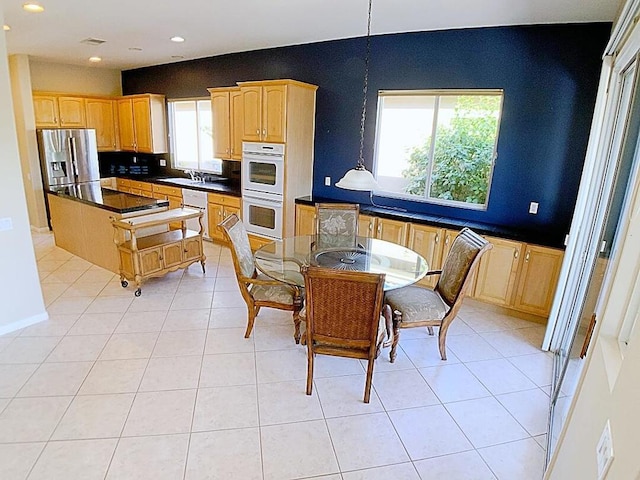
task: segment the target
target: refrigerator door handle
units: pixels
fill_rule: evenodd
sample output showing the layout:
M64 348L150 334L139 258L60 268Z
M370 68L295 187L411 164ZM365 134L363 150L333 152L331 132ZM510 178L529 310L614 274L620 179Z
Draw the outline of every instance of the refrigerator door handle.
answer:
M77 161L77 152L75 138L70 136L68 139L69 144L69 148L74 178L77 182L79 176Z

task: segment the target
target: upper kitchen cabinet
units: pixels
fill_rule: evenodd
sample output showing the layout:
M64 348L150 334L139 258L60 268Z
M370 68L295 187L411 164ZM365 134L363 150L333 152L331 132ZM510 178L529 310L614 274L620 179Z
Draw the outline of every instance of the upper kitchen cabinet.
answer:
M121 150L149 153L167 153L166 117L165 98L163 95L150 94L124 96L117 100L120 146Z
M96 134L98 151L114 151L118 149L117 140L118 140L117 129L116 102L108 98L85 98L86 124L87 128L92 128L96 130Z
M242 98L243 109L242 130L242 140L247 141L269 142L282 143L287 142L287 131L290 124L298 120L291 115L304 118L307 110L313 114L316 103L310 105L297 102L305 96L297 93L305 89L317 90L316 86L292 80L271 80L267 81L247 82L239 82Z
M40 93L34 93L33 97L34 111L36 127L41 128L83 128L86 126L85 113L85 99L81 97L66 96L60 95Z
M243 118L242 94L239 87L222 87L208 89L211 95L212 122L213 128L213 141L214 157L223 159L241 160L242 154L242 140Z

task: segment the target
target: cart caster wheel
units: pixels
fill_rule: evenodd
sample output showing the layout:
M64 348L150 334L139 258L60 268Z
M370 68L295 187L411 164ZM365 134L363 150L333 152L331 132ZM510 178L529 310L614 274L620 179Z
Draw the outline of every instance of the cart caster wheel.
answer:
M134 293L134 294L136 297L140 297L141 295L141 290L139 287Z
M128 286L128 281L124 280L121 281L121 285L124 289L125 288Z

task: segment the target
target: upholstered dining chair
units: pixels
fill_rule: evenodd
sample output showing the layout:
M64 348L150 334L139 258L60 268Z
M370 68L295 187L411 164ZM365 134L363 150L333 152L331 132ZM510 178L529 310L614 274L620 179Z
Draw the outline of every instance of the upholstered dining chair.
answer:
M381 315L385 275L351 271L342 271L310 266L304 266L302 270L305 280L305 308L306 330L305 334L308 360L306 393L311 396L314 367L314 355L321 354L368 360L364 397L364 402L369 404L374 362L386 337L387 330L384 319Z
M409 286L386 292L383 314L388 321L392 320L393 332L391 343L390 360L394 362L401 328L427 326L430 335L434 334L433 327L439 327L439 349L442 360L446 360L446 337L449 327L459 310L474 273L483 254L492 248L492 244L468 228L463 228L454 240L441 270L429 271L427 275L440 275L434 290L418 286Z
M319 247L323 248L338 247L356 247L356 238L358 231L359 205L346 203L315 203L316 227L316 231Z
M289 311L293 311L294 337L296 343L300 343L300 311L302 307L302 295L299 289L277 281L257 272L247 232L242 222L235 213L222 220L220 224L231 247L231 251L234 268L241 294L247 306L248 312L248 319L245 338L250 336L254 325L255 319L259 312L261 307L266 307Z

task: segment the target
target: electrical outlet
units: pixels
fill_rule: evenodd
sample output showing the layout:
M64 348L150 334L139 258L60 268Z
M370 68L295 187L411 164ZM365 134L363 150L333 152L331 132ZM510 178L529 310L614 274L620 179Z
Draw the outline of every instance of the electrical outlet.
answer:
M530 203L529 212L531 214L537 214L539 205L537 202L532 202Z
M331 186L331 177L327 176L326 178L325 176L325 186Z
M166 166L166 160L164 159L160 159L159 161L159 165L163 167Z
M612 441L611 429L609 420L607 420L605 427L602 433L596 449L598 473L598 480L603 480L613 460L614 455Z

